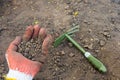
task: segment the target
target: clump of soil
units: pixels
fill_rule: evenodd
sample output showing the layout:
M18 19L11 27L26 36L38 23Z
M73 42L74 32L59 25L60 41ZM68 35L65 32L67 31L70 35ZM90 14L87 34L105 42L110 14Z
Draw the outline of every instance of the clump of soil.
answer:
M32 39L27 42L26 41L22 41L19 45L18 48L18 52L22 53L23 55L24 56L29 59L35 61L36 61L36 57L37 57L40 57L41 53L41 47L42 43L41 39L35 38L37 39ZM37 59L37 61L39 61L41 60L38 60L38 58Z

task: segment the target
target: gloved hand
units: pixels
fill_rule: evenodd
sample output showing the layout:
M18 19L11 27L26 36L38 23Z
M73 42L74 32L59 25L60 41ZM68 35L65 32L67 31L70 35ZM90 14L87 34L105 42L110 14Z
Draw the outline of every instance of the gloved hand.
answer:
M46 33L46 29L45 28L41 28L37 25L36 24L33 28L32 26L27 27L27 28L23 36L24 37L17 36L19 37L16 37L14 41L11 42L6 52L6 57L9 69L9 71L7 75L6 76L6 80L32 80L34 77L38 72L41 68L43 63L44 63L44 60L43 61L42 63L35 61L30 60L26 58L20 53L16 52L18 48L18 46L22 40L28 41L29 40L32 38L36 38L38 37L43 39L42 50L42 54L43 54L45 58L43 58L45 59L48 53L48 48L52 42L52 38L51 35L50 35Z

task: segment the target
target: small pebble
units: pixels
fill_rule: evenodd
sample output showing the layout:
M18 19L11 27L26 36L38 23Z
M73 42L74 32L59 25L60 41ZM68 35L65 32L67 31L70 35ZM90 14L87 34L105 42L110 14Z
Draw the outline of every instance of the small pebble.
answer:
M100 50L95 50L96 53L100 52L98 51Z
M69 46L72 47L73 47L73 44L72 43L68 43Z
M70 0L66 0L66 3L69 4L72 2Z
M74 80L76 80L76 77L73 77Z
M72 53L69 54L70 57L74 57L76 55Z
M104 37L105 36L109 34L108 32L103 32Z
M60 54L65 55L65 52L63 51L60 52L62 53Z
M93 49L93 44L88 45L87 43L85 46L84 44L84 47L89 49Z
M68 4L66 7L65 5L65 10L68 10L69 8Z
M110 33L105 31L104 33L103 31L103 34L106 38L110 38L111 37Z
M28 53L30 49L28 48L26 48L25 51L25 53Z
M100 46L104 46L106 43L104 40L100 40Z
M33 58L32 57L32 61L35 61L37 59Z
M58 52L56 52L56 55L60 55L60 53Z
M90 49L93 49L93 44L91 44L87 47Z

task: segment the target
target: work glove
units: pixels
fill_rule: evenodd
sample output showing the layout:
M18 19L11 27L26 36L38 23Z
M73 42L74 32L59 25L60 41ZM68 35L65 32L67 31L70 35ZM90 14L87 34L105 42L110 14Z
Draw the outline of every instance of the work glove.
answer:
M32 80L37 73L38 73L42 66L45 60L48 53L48 49L51 43L52 43L52 39L51 35L47 34L46 30L45 28L41 28L37 25L33 26L35 27L31 26L27 27L25 32L23 36L21 37L22 36L17 36L10 44L6 52L6 54L5 54L9 69L9 70L5 78L7 80ZM42 57L44 57L42 61L41 59L41 62L35 61L31 61L33 60L28 59L22 55L23 54L17 52L18 46L21 42L21 41L25 40L23 41L28 41L33 38L41 38L43 40L42 47Z

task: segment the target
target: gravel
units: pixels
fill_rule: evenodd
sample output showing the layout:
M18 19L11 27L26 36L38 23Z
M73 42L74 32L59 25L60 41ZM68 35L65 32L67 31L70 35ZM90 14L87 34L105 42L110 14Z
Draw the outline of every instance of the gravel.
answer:
M36 61L36 57L40 56L41 50L41 40L39 39L31 39L30 41L26 42L23 41L23 43L22 41L18 47L18 49L19 47L18 52L22 53L25 57L29 59L34 60ZM38 58L37 60L39 61Z

